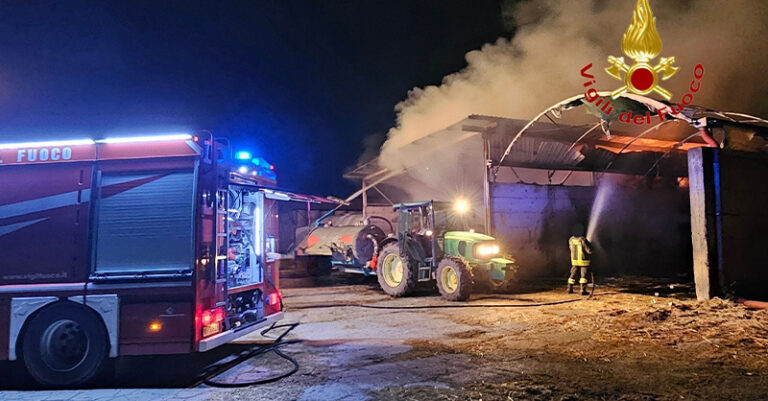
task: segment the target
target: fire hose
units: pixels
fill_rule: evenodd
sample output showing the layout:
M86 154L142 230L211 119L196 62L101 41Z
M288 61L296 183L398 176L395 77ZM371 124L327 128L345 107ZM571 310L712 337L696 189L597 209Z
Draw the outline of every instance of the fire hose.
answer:
M320 304L294 307L290 308L293 310L319 309L341 307L352 307L368 309L391 310L411 310L434 309L450 309L473 308L521 308L551 306L579 302L588 299L599 296L616 294L619 292L606 292L595 295L594 291L596 287L593 274L591 274L592 287L589 296L556 301L525 304L470 304L456 303L436 305L417 305L391 306L351 303Z
M264 345L259 345L242 351L236 354L232 360L224 362L215 363L206 367L198 377L197 383L203 383L211 387L234 388L243 387L271 383L290 376L297 372L299 368L298 362L292 357L284 353L280 348L285 345L298 343L302 340L283 340L287 335L300 324L298 323L288 323L290 324L273 325L259 333L265 335L275 329L288 328L276 337L272 343ZM283 359L287 360L291 363L292 367L289 371L272 377L245 382L225 382L215 381L214 379L226 371L252 358L269 353L273 352Z
M211 387L232 388L245 387L275 382L295 374L299 369L299 364L294 358L284 353L280 348L285 345L301 343L302 339L284 340L287 335L299 325L299 322L279 325L273 325L259 333L265 335L274 329L287 328L269 344L256 346L234 354L234 358L228 361L215 363L205 368L198 377L197 383L203 383ZM369 309L392 310L448 309L455 308L520 308L550 306L579 302L597 296L614 294L612 292L595 295L594 274L591 275L592 287L589 296L557 301L528 304L461 304L388 306L352 303L325 304L294 307L293 310L300 310L345 307L353 307ZM292 367L289 371L272 377L245 382L222 382L213 380L225 372L252 358L263 355L272 352L291 363Z

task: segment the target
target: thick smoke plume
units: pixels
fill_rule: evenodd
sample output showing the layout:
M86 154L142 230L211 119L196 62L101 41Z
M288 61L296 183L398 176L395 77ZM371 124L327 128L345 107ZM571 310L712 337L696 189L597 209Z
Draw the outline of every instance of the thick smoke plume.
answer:
M592 62L598 90L614 90L621 84L603 72L608 55L625 56L621 50L621 38L631 21L635 1L598 1L537 0L522 3L504 10L505 17L511 18L517 30L512 39L503 38L466 54L467 68L445 77L441 85L411 89L406 99L397 105L397 126L390 131L381 153L381 162L390 169L410 167L425 153L414 149L404 152L402 146L454 123L471 114L493 115L514 118L531 118L547 107L563 99L583 92L579 69ZM696 64L701 63L706 68L701 90L692 103L714 109L744 112L764 116L768 113L768 103L763 101L768 82L762 75L768 52L768 2L741 0L706 0L668 1L652 0L651 5L663 46L660 56L676 56L680 71L662 85L674 93L673 100L679 100L686 92ZM442 154L444 160L451 159L450 155Z

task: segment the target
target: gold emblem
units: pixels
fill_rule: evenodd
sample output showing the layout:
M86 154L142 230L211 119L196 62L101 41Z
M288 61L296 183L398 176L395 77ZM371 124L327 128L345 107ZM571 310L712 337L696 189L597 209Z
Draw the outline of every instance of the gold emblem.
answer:
M655 92L667 100L671 99L672 93L658 85L659 73L662 73L661 80L666 80L675 74L679 68L674 66L675 57L662 57L656 66L652 66L648 63L662 51L662 42L656 30L654 17L647 0L638 0L633 15L632 22L623 36L622 49L625 54L636 62L631 67L625 63L623 57L608 56L608 61L611 65L604 70L616 79L625 81L625 85L611 93L613 99L628 91L642 95ZM625 73L622 80L621 72Z

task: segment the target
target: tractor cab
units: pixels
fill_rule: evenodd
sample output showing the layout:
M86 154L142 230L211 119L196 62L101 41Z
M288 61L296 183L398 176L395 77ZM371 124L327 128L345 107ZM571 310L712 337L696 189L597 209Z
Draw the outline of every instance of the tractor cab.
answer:
M430 281L431 268L436 266L436 261L441 255L440 249L435 239L436 223L433 201L397 204L393 207L398 213L397 223L398 221L397 240L401 250L408 253L410 258L419 262L418 281Z

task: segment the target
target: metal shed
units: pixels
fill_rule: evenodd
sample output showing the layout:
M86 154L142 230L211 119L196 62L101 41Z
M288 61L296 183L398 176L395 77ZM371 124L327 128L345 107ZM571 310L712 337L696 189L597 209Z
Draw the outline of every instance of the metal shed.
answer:
M688 150L701 147L723 148L736 151L761 152L768 150L768 121L749 115L667 103L634 94L626 94L615 101L616 109L608 116L584 100L583 95L567 99L544 110L532 120L513 119L495 116L471 115L445 128L398 147L396 151L403 155L413 154L413 164L403 163L397 166L382 161L383 155L355 167L345 174L345 178L361 181L361 189L346 200L362 196L364 214L383 213L389 204L410 199L407 191L401 191L424 167L425 162L451 147L464 147L470 140L478 144L466 170L470 168L481 188L484 230L506 241L526 262L549 267L543 271L558 272L559 259L566 259L556 240L568 234L564 226L588 218L601 178L615 176L629 177L631 190L621 190L626 202L644 202L635 206L640 217L635 223L643 225L642 216L654 214L653 208L670 208L659 214L668 219L675 238L668 238L662 234L664 250L658 254L675 263L691 264L690 213L688 201ZM628 111L646 117L643 124L631 124L619 121L621 113ZM614 266L634 248L627 247L603 263ZM641 272L648 260L639 260L633 272ZM663 224L646 229L664 231ZM621 227L614 227L616 236L621 237ZM664 119L658 118L659 110L665 114Z

